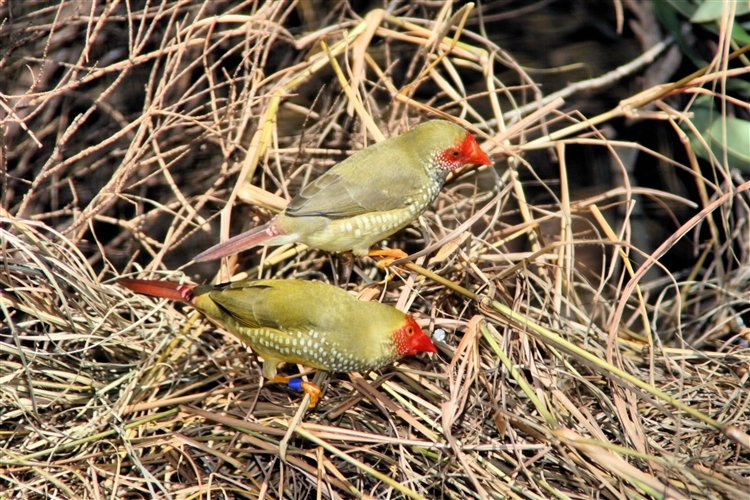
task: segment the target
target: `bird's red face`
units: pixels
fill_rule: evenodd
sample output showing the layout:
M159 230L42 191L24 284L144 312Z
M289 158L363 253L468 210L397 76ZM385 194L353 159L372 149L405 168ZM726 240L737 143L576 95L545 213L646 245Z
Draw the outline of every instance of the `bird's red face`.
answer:
M443 170L452 170L467 165L490 165L491 162L487 156L482 150L472 135L468 131L460 142L438 153L437 158L437 162Z
M434 353L438 351L431 340L423 331L411 316L406 316L406 321L404 325L393 333L393 341L399 357L412 356L422 352L430 352Z

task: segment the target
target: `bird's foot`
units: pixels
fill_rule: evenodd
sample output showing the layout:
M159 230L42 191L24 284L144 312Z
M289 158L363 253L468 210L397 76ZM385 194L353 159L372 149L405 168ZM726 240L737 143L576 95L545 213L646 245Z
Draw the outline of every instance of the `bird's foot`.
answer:
M385 269L387 267L395 260L403 258L408 257L408 254L403 251L399 249L384 248L382 249L373 249L369 250L368 256L373 257L384 257L377 262L377 267L381 269Z
M315 408L321 397L321 389L316 385L310 382L305 382L298 378L288 377L284 377L277 375L270 381L277 383L285 383L290 388L297 391L301 391L310 396L310 409Z

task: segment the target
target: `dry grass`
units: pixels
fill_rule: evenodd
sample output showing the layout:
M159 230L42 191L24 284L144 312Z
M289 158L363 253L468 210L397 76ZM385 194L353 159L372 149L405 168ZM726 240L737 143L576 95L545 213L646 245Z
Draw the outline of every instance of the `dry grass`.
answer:
M660 100L670 94L707 91L728 73L727 61L670 87L654 87L609 112L589 119L563 108L561 98L611 82L652 63L666 44L618 71L545 96L513 58L465 25L470 9L372 11L362 20L340 7L321 14L308 3L195 1L150 3L147 12L117 4L23 2L9 18L9 3L0 3L6 49L0 71L9 76L0 89L3 181L0 286L0 498L31 498L740 498L750 489L749 394L750 352L740 314L747 310L748 184L717 160L712 175L701 174L696 161L683 165L637 144L609 141L597 127L623 115L676 123L688 117ZM420 223L390 239L412 255L383 287L384 274L369 260L360 260L348 288L410 310L426 328L448 332L437 356L406 360L379 373L329 376L320 408L305 414L299 395L276 386L260 387L259 368L247 349L188 310L131 294L111 282L120 274L209 281L216 266L180 268L198 251L223 238L283 207L300 186L350 152L430 117L448 116L473 130L498 167L455 175ZM233 271L255 276L337 281L337 260L317 250L284 247L254 252ZM664 165L693 172L701 200L632 186L623 157L634 149L660 158ZM571 143L608 151L619 181L578 199L568 184L567 149ZM640 248L633 235L644 229L632 220L634 200L655 199L663 209L698 208L658 249ZM528 151L547 150L559 157L559 186L540 182L552 201L539 205L528 200ZM713 234L689 275L673 276L657 261L682 238L697 238L696 227ZM290 32L291 18L318 19L327 14L325 28Z

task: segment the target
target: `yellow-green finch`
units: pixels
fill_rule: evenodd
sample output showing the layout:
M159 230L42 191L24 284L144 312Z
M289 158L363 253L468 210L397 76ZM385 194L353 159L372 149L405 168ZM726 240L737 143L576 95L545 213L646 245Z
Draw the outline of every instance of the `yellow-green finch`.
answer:
M356 256L389 254L381 251L370 252L370 247L409 224L422 214L437 196L449 172L466 165L491 163L472 135L459 125L443 120L433 120L421 124L398 136L363 149L335 166L302 190L283 211L266 224L250 230L208 249L195 257L194 261L206 261L220 258L257 245L279 245L297 242L329 252L353 252Z
M182 285L165 281L122 278L117 282L136 293L186 302L235 335L263 358L262 373L269 381L289 383L289 379L276 375L277 365L282 362L295 363L331 372L347 372L375 370L397 359L423 352L436 352L436 348L412 317L386 304L362 301L343 290L323 283L297 280L246 280L213 285ZM312 407L316 404L321 390L309 383L300 383L301 388L312 395Z

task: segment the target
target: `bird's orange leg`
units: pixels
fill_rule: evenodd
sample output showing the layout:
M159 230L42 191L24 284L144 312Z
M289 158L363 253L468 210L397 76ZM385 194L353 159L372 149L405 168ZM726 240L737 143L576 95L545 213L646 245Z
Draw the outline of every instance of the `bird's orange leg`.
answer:
M276 374L269 382L286 384L291 389L303 392L310 395L310 409L315 408L321 396L321 389L316 385L310 382L306 382L294 377L284 377Z
M399 249L383 248L381 249L370 249L368 252L368 256L373 257L379 256L380 257L384 257L378 261L377 265L380 269L384 269L389 266L392 261L399 259L404 258L409 255L403 251Z

